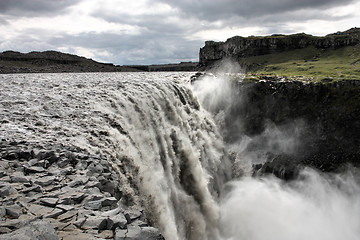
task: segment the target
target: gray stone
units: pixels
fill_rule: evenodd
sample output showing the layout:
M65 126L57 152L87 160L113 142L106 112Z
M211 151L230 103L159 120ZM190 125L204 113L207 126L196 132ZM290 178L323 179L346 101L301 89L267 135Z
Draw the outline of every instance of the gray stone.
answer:
M60 170L60 174L64 176L67 175L72 174L74 170L72 167L66 167L68 168L64 168Z
M127 224L127 220L123 214L121 213L119 214L118 214L114 216L109 217L109 219L113 222L113 226L109 229L114 229L119 228L123 229L125 228Z
M54 212L54 208L43 206L36 204L28 204L28 211L32 213L34 215L40 217L45 217L53 214ZM58 211L55 212L58 213Z
M128 225L135 226L144 227L148 227L149 225L145 222L138 219L137 219L133 221L132 220L131 224Z
M97 188L101 186L100 182L98 181L90 181L86 183L85 188L92 188L97 187Z
M47 171L42 167L36 166L27 166L25 163L24 166L24 172L28 174L33 173L42 173Z
M101 233L96 234L96 237L103 239L113 239L114 237L114 232L111 230L104 230L100 232Z
M142 216L142 212L138 210L127 209L124 213L124 215L128 221L128 223L130 223L135 220L140 218Z
M41 186L40 185L36 185L28 188L23 189L21 192L22 193L37 192L42 192L43 190Z
M88 167L89 172L88 173L89 177L90 176L96 173L101 174L103 171L103 166L101 164L97 164L91 163Z
M134 226L135 227L130 226L126 229L116 229L115 234L115 240L161 240L165 240L163 236L161 234L158 229L151 227L146 227L142 228Z
M5 176L1 178L0 177L0 182L11 182L11 180L10 176L7 175Z
M34 183L39 185L43 187L51 185L55 181L56 177L54 176L48 176L44 177L34 180Z
M55 207L59 200L59 198L44 198L40 199L40 204L46 206L51 207Z
M102 200L102 205L103 207L108 206L113 206L117 204L118 200L114 197L109 197Z
M29 220L27 219L10 219L12 220L1 221L0 223L0 227L4 227L12 229L18 229L28 224L29 222Z
M54 209L49 213L43 216L45 218L55 218L59 216L65 212L61 209L57 208L56 208Z
M6 210L4 206L0 206L0 218L4 217L6 214Z
M115 240L140 240L140 238L138 238L141 232L141 228L139 227L130 227L126 229L122 229L118 228L115 230Z
M84 176L79 176L74 179L76 180L74 180L67 185L70 187L75 187L81 185L85 185L89 180L89 178Z
M62 214L57 217L57 220L61 222L68 222L74 219L75 217L78 213L77 211L73 210L66 212Z
M56 207L63 210L64 212L65 210L65 212L74 210L74 207L69 205L66 205L58 204Z
M5 227L0 227L0 234L4 234L12 232L13 231L9 228Z
M22 213L22 208L18 205L11 205L9 206L5 206L6 211L6 215L10 218L15 218L15 219L19 218L19 217L23 212Z
M108 218L104 217L95 216L91 216L87 218L81 218L74 223L75 227L76 225L77 227L85 230L92 229L102 230L107 229L108 223Z
M57 232L60 239L67 240L103 240L94 236L93 234L89 233L84 233L83 230L75 229L72 230L62 231Z
M30 166L39 166L39 160L35 158L33 159L31 159L26 163ZM41 165L40 167L42 167Z
M59 204L67 204L65 205L73 204L77 204L81 202L81 201L88 195L82 192L76 191L70 191L63 194L59 195L60 201L59 199Z
M0 197L6 197L11 195L16 194L18 193L16 189L9 185L6 185L0 188Z
M102 202L101 200L97 200L95 201L90 201L86 203L85 203L84 207L87 209L94 210L100 210L102 207Z
M45 221L39 220L37 220L13 232L6 234L1 235L1 239L4 240L14 240L18 239L25 240L32 240L36 239L43 240L58 240L57 234L56 234L55 230L51 224Z
M29 182L29 178L25 176L24 175L22 172L16 172L14 173L10 176L11 182L16 183L27 183Z
M111 217L114 216L119 215L117 214L122 213L122 209L118 207L118 208L111 210L103 212L101 212L101 216Z

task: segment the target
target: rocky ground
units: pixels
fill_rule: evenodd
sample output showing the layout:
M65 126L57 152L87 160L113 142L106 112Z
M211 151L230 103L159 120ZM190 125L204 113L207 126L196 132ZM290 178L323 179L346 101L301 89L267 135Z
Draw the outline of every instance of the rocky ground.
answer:
M109 165L108 161L100 156L93 156L76 148L70 149L60 145L47 148L43 146L32 146L25 142L11 142L2 138L0 145L0 214L1 218L0 227L0 238L4 240L13 239L88 239L164 239L158 230L148 225L146 217L141 209L122 206L119 201L122 196L121 189L117 175Z

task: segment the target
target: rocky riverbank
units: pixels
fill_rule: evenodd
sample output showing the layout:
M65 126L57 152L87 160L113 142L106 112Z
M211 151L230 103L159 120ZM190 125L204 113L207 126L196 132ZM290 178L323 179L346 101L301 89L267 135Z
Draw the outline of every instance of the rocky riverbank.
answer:
M91 155L77 148L69 149L61 145L52 147L48 146L32 145L25 142L11 142L3 139L0 143L0 200L1 204L0 211L1 220L0 225L0 238L5 240L16 239L115 239L163 239L158 229L149 226L145 215L141 209L124 206L119 201L122 197L122 192L118 177L104 157Z

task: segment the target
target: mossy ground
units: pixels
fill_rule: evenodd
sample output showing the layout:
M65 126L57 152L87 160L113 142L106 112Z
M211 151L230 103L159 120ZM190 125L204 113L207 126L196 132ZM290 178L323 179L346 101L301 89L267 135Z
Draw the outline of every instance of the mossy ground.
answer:
M360 80L360 44L359 45L343 47L338 49L318 49L314 47L309 47L280 53L249 57L240 59L240 63L246 68L248 77L263 75L274 75L288 78L292 78L296 76L300 76L317 81L326 81L351 79L354 80Z

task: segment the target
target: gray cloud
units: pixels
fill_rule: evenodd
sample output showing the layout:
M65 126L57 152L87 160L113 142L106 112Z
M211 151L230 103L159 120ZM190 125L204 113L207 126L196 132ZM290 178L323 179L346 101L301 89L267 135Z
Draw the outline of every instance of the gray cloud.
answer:
M219 20L223 20L232 16L239 16L245 18L257 18L265 15L282 14L288 12L292 12L303 9L313 10L315 9L322 10L337 6L343 6L354 2L357 0L303 0L299 1L291 0L273 0L271 1L265 0L214 0L210 1L206 0L199 0L195 2L190 0L179 1L177 0L156 0L160 2L166 3L180 10L185 15L195 16L202 20L214 21Z
M0 13L9 15L18 16L27 16L48 15L52 15L58 13L60 13L69 6L77 4L80 0L23 0L0 0Z
M0 47L2 51L11 49L24 52L36 50L40 51L47 50L66 49L70 53L77 53L79 47L93 53L95 60L99 59L117 64L143 64L164 63L197 60L199 50L204 44L204 36L204 32L228 29L249 29L258 27L261 31L261 35L280 33L286 34L304 31L296 24L291 26L290 22L301 23L314 20L323 20L331 22L349 18L345 15L333 16L327 10L331 8L345 6L357 1L355 0L226 0L150 0L146 3L152 6L142 6L143 10L154 6L158 3L165 3L173 8L162 11L138 11L130 9L125 5L116 4L110 0L105 5L100 1L88 11L79 11L69 12L69 6L80 7L75 5L82 1L81 7L85 7L88 0L0 0L0 26L12 26L12 20L19 17L52 16L56 15L73 16L79 12L90 12L91 19L103 20L101 24L113 23L134 26L137 32L116 30L102 30L98 28L92 32L90 28L62 32L39 27L23 28L10 38L6 36L6 29L0 37ZM112 56L105 54L101 55L101 53L111 52ZM125 8L128 11L117 11ZM88 18L88 15L79 17ZM77 32L73 35L68 33Z
M53 46L66 46L81 47L91 49L96 49L100 51L106 51L111 52L114 56L107 61L123 65L140 64L168 63L173 62L188 61L190 60L197 61L199 49L203 41L194 41L188 40L176 35L172 36L168 34L162 35L155 32L147 32L139 35L98 34L92 33L81 34L76 36L70 35L65 35L61 37L54 38L48 41Z

